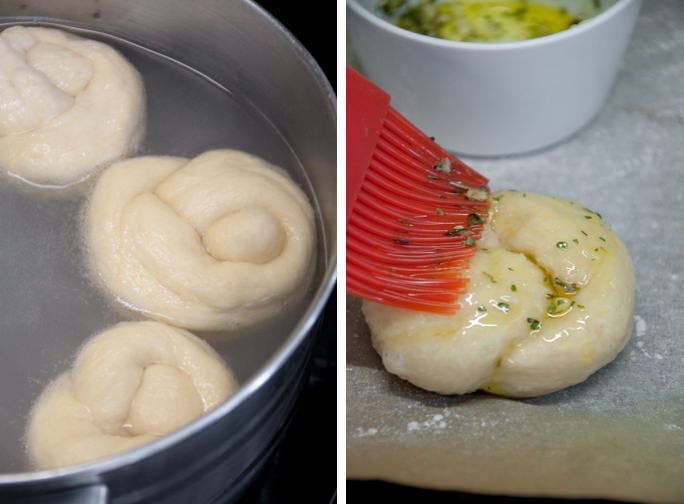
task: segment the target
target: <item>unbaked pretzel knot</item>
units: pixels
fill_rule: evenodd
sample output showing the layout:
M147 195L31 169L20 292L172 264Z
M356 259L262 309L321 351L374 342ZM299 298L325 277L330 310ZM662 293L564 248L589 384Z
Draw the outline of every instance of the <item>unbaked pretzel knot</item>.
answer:
M219 405L236 390L237 384L231 372L218 354L205 342L185 330L152 321L122 323L100 333L87 341L78 354L71 370L61 375L46 388L33 407L26 438L30 458L37 469L46 469L81 463L120 452L151 441L183 426Z
M143 83L136 69L115 49L101 42L85 39L58 29L17 25L0 32L0 167L13 175L38 185L64 186L83 180L96 169L135 150L143 137L145 108Z
M625 246L599 215L574 202L545 195L508 191L494 196L489 221L469 269L470 283L469 292L459 300L461 308L455 315L445 316L400 309L364 302L363 311L371 331L373 344L381 356L386 369L422 388L444 394L462 394L481 389L497 394L515 397L539 396L579 383L616 357L631 335L635 294L635 277L631 259Z
M249 324L277 314L303 295L314 266L314 226L313 211L305 195L283 171L252 155L236 150L207 151L192 160L170 157L140 157L119 162L105 171L99 180L91 199L87 215L86 231L87 243L94 270L107 288L125 304L151 317L184 327L203 330L232 328Z

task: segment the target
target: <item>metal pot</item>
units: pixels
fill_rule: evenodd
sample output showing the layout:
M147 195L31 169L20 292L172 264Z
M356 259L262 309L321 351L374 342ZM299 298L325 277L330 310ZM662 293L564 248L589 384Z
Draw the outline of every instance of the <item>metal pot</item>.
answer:
M336 111L334 92L311 55L273 18L249 0L144 0L26 0L0 3L0 29L16 23L54 24L108 41L118 41L129 50L134 63L148 61L152 66L147 77L154 86L168 86L178 99L178 108L163 108L152 95L150 109L159 127L148 131L147 153L185 155L207 148L230 146L250 150L286 168L308 193L318 214L319 245L314 282L304 302L282 320L248 329L237 335L214 335L213 345L227 358L243 384L239 392L214 411L168 436L132 451L79 466L40 472L0 468L0 501L45 502L229 502L242 494L278 443L305 379L314 333L336 279ZM42 386L61 369L89 330L118 319L94 296L79 294L80 279L48 303L62 303L58 309L43 311L45 322L32 320L31 331L23 331L20 345L12 337L27 319L8 313L0 324L4 337L0 377L9 389L7 403L20 405L0 413L0 437L18 435L28 405ZM198 104L182 101L187 86L213 86L224 94L233 119L210 107L193 117ZM59 211L44 212L46 205L77 211L79 203L67 203L64 198L50 196L38 205L43 214L56 215L54 222L44 223L44 234L60 227ZM37 206L22 194L5 198L15 205ZM45 266L77 270L79 266L71 259ZM173 135L190 121L191 125L180 143ZM12 261L12 250L0 250L1 261ZM43 335L47 325L55 329L51 342ZM199 123L207 127L208 137L196 133ZM24 304L20 287L11 299ZM23 208L13 220L28 219ZM164 74L165 65L172 65L175 73ZM68 284L67 275L52 275ZM0 214L12 208L0 206ZM25 296L37 296L35 288ZM245 117L253 121L244 128Z

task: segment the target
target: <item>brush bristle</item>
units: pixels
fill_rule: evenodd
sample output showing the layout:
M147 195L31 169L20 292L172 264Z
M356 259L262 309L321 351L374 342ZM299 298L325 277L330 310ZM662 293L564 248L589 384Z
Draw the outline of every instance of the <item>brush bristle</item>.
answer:
M385 304L418 310L442 313L452 313L458 310L457 300L467 289L467 269L486 220L490 203L488 180L446 151L398 113L390 108L347 226L347 293Z

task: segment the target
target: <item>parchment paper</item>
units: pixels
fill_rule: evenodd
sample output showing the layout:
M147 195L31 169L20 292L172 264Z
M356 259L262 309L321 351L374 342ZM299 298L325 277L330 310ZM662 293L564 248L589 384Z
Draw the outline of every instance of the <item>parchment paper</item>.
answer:
M637 270L637 298L632 339L616 360L579 385L538 399L510 400L479 393L449 398L426 392L386 372L373 348L356 299L347 298L347 478L376 479L431 488L511 495L570 497L594 497L653 502L684 502L684 347L681 335L684 319L684 62L684 1L645 1L610 100L595 121L572 138L542 152L512 158L463 160L490 178L492 190L512 188L559 195L574 199L601 213L628 246Z

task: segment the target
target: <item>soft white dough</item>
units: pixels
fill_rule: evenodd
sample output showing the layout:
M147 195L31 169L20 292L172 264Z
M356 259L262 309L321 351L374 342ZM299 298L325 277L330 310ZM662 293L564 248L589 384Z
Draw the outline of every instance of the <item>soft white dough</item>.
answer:
M29 27L17 25L0 32L0 168L15 176L37 185L66 186L87 178L96 169L129 154L138 148L144 133L145 106L144 85L138 72L118 51L101 42L85 39L55 28Z
M493 197L489 220L469 268L469 291L459 301L461 309L453 315L442 315L408 310L365 301L362 309L371 331L372 341L387 370L422 388L443 394L463 394L480 389L509 397L532 397L556 391L581 382L616 357L631 336L635 294L635 277L632 261L625 246L599 215L572 201L540 194L505 191Z
M217 406L236 391L237 383L222 358L205 342L187 331L153 321L120 323L98 334L86 342L78 354L71 370L61 375L47 386L32 408L26 438L28 452L34 467L40 470L72 465L115 454L156 439L188 423Z
M315 235L313 211L305 195L284 172L259 158L238 150L213 150L192 159L148 156L124 160L108 168L101 176L91 197L86 220L86 240L94 271L106 288L127 305L157 319L183 327L204 330L233 328L248 325L279 313L305 292L307 281L314 269Z

